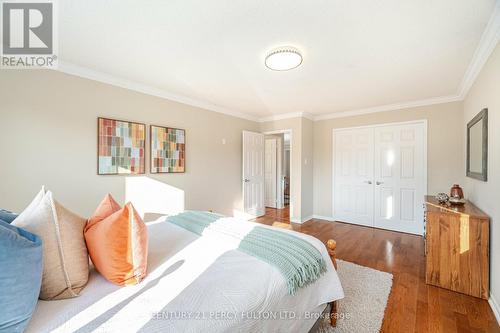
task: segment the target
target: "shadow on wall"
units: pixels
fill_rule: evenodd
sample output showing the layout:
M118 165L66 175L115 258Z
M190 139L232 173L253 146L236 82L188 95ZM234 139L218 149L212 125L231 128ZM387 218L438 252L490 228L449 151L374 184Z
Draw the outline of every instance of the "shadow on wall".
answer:
M183 190L148 177L144 176L125 177L125 202L132 202L135 208L145 222L153 221L162 216L167 215L175 215L185 210L185 194Z

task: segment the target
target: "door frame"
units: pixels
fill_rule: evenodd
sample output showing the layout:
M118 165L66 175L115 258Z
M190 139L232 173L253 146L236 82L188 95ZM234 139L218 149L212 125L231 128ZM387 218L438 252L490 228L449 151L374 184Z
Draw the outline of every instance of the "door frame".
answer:
M331 164L332 172L332 182L331 186L332 192L331 202L332 206L332 220L336 221L335 206L335 136L336 132L347 130L359 129L368 128L374 128L394 125L395 126L399 125L418 124L423 124L424 136L423 140L424 140L423 148L424 154L424 172L423 183L424 193L428 193L428 119L419 119L416 120L397 122L380 123L369 125L335 128L332 129L332 166Z
M293 161L292 163L293 141L293 129L280 129L276 130L261 132L265 135L283 134L287 133L290 134L290 159L289 163L290 173L290 187L289 210L289 215L292 220L293 213L292 192L291 187L294 182L292 179ZM280 195L281 207L284 208L284 189L280 180L279 191ZM284 144L281 148L284 154ZM279 173L283 176L281 172ZM282 163L283 165L283 160Z
M278 158L278 153L281 149L281 142L278 137L266 136L264 137L265 149L264 167L265 179L264 196L265 200L264 205L266 208L269 207L278 209L282 208L281 187L280 179L282 178L282 173L280 169L282 169L282 159ZM267 141L274 141L275 145L274 158L275 159L274 180L276 188L275 189L275 194L273 199L274 201L274 207L268 206L267 203L266 196L267 180L266 175L267 171L266 167L267 155Z

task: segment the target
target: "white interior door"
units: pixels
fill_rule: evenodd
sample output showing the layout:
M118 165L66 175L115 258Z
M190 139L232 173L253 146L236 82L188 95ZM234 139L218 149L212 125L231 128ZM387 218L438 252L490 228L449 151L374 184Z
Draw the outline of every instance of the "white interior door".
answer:
M265 207L277 208L277 196L278 188L277 179L278 181L277 172L277 139L273 138L266 138L265 141Z
M423 203L425 190L425 159L424 155L425 133L424 123L396 125L375 128L375 180L375 208L374 223L376 227L418 234L423 234Z
M334 137L334 215L337 220L352 223L364 225L373 226L373 207L374 203L373 196L373 157L374 153L373 134L373 128L365 128L361 129L353 129L336 131Z
M255 216L261 216L265 214L264 201L264 153L265 149L264 144L264 134L246 131L243 131L243 186L243 197L245 213Z

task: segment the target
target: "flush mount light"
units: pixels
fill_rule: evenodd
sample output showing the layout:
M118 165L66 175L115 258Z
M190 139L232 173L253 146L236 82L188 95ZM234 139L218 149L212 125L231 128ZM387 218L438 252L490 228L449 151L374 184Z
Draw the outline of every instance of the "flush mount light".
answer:
M265 64L269 69L279 71L284 71L292 69L298 67L302 62L302 57L299 51L292 47L281 47L272 51L266 56L265 60Z

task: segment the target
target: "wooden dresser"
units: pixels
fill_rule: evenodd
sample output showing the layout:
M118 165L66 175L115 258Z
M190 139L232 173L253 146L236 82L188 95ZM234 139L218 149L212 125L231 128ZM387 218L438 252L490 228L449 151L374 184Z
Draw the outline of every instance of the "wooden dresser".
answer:
M489 295L489 217L471 203L467 201L464 206L441 206L433 196L426 196L425 219L426 283L484 299L488 299Z

